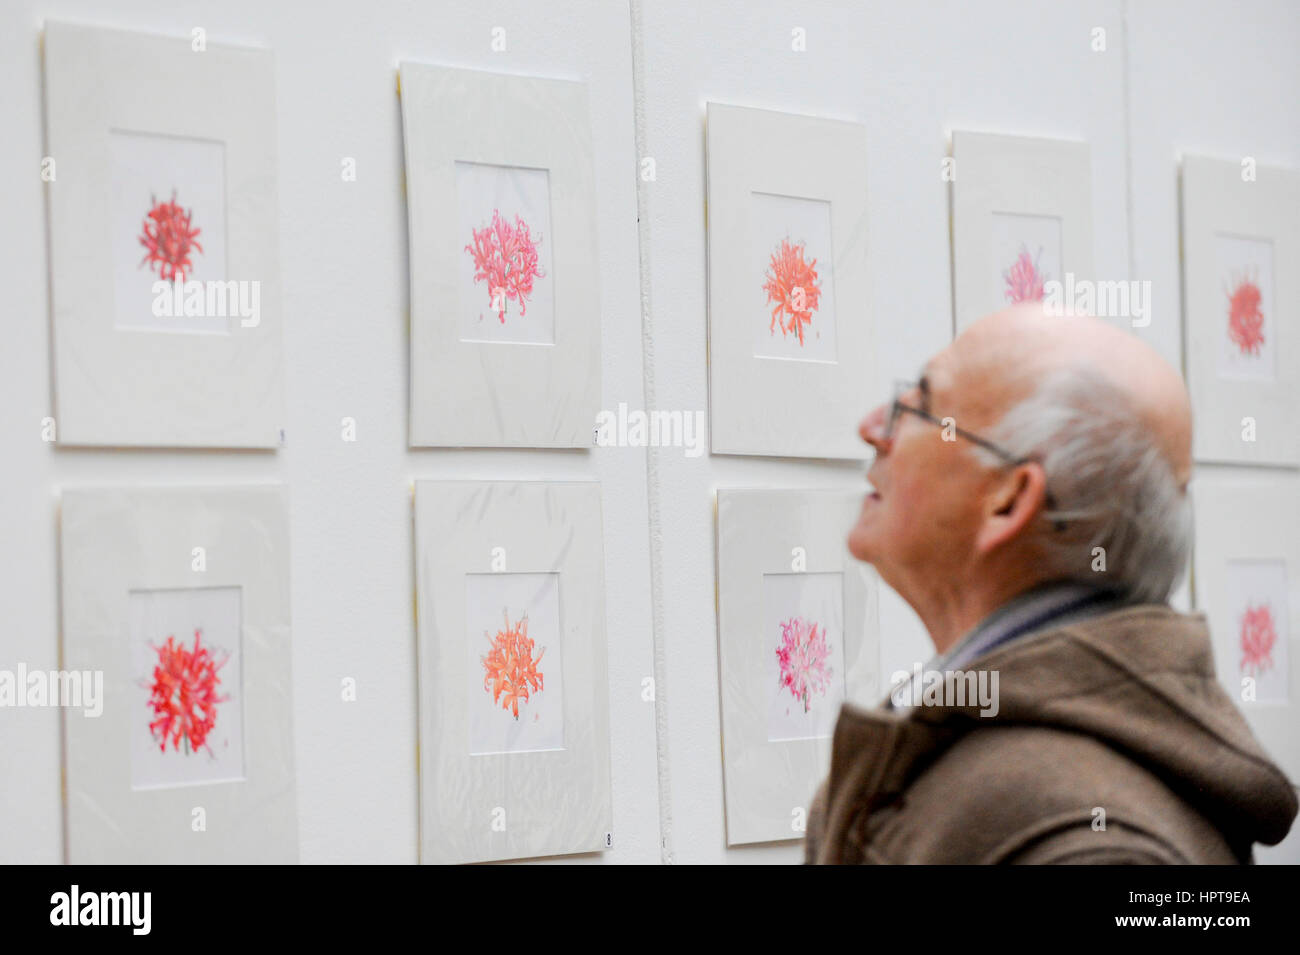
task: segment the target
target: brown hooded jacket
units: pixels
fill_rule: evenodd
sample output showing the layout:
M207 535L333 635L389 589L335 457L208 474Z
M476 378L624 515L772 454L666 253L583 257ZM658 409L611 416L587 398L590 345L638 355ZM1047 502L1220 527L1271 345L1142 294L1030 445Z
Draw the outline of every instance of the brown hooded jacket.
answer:
M990 651L966 669L998 671L997 715L981 717L978 701L961 706L917 706L902 712L844 706L834 733L830 771L810 809L805 860L816 863L1174 863L1227 864L1252 861L1252 843L1275 844L1286 835L1297 812L1296 788L1267 756L1215 676L1209 632L1203 615L1185 615L1160 605L1130 607L1021 638Z

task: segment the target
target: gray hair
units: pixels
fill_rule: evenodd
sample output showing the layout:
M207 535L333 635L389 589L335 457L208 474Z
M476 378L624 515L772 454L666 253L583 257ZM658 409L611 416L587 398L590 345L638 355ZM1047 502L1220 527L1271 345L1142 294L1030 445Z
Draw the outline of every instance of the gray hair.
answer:
M1029 397L1010 409L987 436L1017 458L1031 458L1042 463L1054 509L1045 508L1030 539L1048 577L1113 587L1139 602L1165 603L1185 572L1191 544L1191 502L1147 426L1137 417L1124 393L1095 372L1079 366L1057 371ZM976 453L989 465L1005 465L1004 461L976 445ZM1100 546L1105 571L1094 570Z

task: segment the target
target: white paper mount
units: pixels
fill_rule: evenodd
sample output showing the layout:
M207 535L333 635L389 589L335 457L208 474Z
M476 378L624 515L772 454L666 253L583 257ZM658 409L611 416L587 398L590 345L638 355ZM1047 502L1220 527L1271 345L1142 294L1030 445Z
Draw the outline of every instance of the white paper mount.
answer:
M1241 162L1186 156L1182 166L1182 222L1186 376L1193 406L1193 451L1197 461L1300 466L1300 214L1300 172L1263 166L1254 169L1254 178L1244 178Z
M856 422L868 409L875 360L867 265L866 127L856 123L711 103L707 104L710 435L713 453L859 459L866 455L856 431Z
M587 90L583 83L402 63L400 77L406 160L411 282L410 359L410 446L590 447L601 394L599 262L597 256L594 170Z
M1062 308L1075 304L1069 290L1094 280L1093 268L1090 152L1088 143L963 131L951 133L955 172L952 193L955 323L958 334L981 316L1023 301L1046 298L1048 282L1059 282Z
M190 37L170 38L48 21L44 38L47 149L57 172L47 186L49 201L55 402L60 445L234 448L276 448L284 421L280 293L274 64L270 51L211 45L196 53ZM161 255L146 263L139 240L173 202L177 215L165 215L169 236L182 229L202 250ZM166 314L178 296L155 296L149 286L162 278L163 263L183 265L182 311L206 313L206 317Z
M601 851L611 845L612 820L600 486L595 483L419 481L415 493L419 682L421 860L427 863L460 863Z
M64 488L61 508L62 669L103 674L103 708L97 717L75 708L64 711L68 862L73 863L296 863L298 854L292 691L287 495L281 486L214 488ZM165 727L152 725L160 714L146 705L155 670L139 656L157 654L171 636L187 650L210 649L216 654L215 722L200 749L188 750L189 735L167 741L166 752L152 754L134 744L155 742ZM233 735L222 730L233 716L240 730ZM140 625L151 620L169 625L151 630ZM141 618L141 599L154 605ZM201 671L191 658L189 672Z
M810 800L828 769L832 734L840 703L872 704L880 691L877 588L873 571L849 555L845 540L860 510L863 495L857 491L813 490L719 489L718 494L718 620L727 839L729 845L801 838ZM783 663L777 649L792 647L805 666Z

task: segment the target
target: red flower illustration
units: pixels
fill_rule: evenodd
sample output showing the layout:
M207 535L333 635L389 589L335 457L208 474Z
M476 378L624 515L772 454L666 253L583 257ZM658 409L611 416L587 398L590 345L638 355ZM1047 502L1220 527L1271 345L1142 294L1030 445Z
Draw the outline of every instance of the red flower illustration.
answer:
M487 281L490 307L497 310L500 322L504 324L508 299L519 302L521 317L526 314L526 299L532 294L534 280L546 276L539 266L538 246L542 237L535 240L531 237L529 226L517 215L513 226L494 209L491 225L472 231L473 242L464 248L473 258L475 268L474 281Z
M527 636L527 616L522 617L513 627L506 612L505 617L505 628L490 639L491 645L488 655L481 658L485 671L484 689L493 693L494 703L499 703L503 709L511 709L514 719L518 720L520 700L528 701L532 692L540 692L543 688L543 673L538 667L546 648L533 658L534 641Z
M1039 269L1038 261L1030 257L1026 247L1022 245L1021 250L1016 260L1009 269L1004 271L1003 275L1006 286L1004 294L1009 303L1040 301L1044 296L1044 281L1046 277Z
M194 251L203 252L202 246L196 241L201 230L191 226L191 211L179 207L174 191L171 201L161 203L151 196L152 207L143 221L143 232L138 240L148 251L140 264L149 263L151 269L156 269L160 278L169 281L185 281L185 276L192 268L191 257Z
M796 333L801 347L804 342L804 326L811 323L813 313L819 307L820 289L815 258L810 262L804 262L805 247L803 242L793 244L786 238L781 241L779 249L771 254L770 265L764 276L767 280L763 286L769 304L776 303L771 314L770 332L774 332L779 320L783 336L792 331Z
M833 672L829 665L830 649L826 641L825 629L800 617L795 617L780 624L782 631L782 642L776 651L780 667L780 686L802 703L805 712L810 711L810 693L825 694Z
M1273 667L1271 654L1277 640L1277 635L1271 610L1267 605L1258 607L1248 606L1242 618L1240 628L1240 643L1242 654L1240 669L1245 672L1254 672L1256 676Z
M1261 293L1256 283L1243 276L1227 294L1229 302L1228 331L1230 339L1238 348L1242 354L1256 355L1264 341L1262 329L1264 317L1260 309Z
M180 751L183 743L187 754L206 747L206 740L216 723L218 703L227 701L229 697L216 695L220 681L218 670L227 662L228 656L218 662L207 647L201 645L201 630L195 629L193 647L188 649L169 635L165 644L155 648L158 659L154 668L149 705L155 718L149 725L150 731L159 742L161 751L165 752L169 741L175 750Z

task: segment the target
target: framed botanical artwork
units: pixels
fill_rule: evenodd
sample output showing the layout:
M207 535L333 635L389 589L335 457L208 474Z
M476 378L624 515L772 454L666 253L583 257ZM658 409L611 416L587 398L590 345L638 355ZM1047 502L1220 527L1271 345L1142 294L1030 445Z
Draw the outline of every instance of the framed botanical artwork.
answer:
M590 447L601 394L600 293L594 201L595 186L587 89L584 83L491 73L403 62L399 74L404 128L411 274L410 355L410 446Z
M1300 777L1300 740L1295 733L1300 677L1300 478L1292 473L1245 478L1197 478L1191 486L1195 505L1194 588L1196 608L1207 616L1213 641L1216 669L1225 690L1243 712L1259 740L1292 778Z
M216 488L64 488L61 507L62 667L71 673L102 674L102 702L98 715L69 709L64 720L68 862L81 863L293 863L298 852L291 668L287 498L279 485Z
M713 453L855 459L864 457L864 446L856 434L856 422L868 407L874 369L873 330L867 274L867 192L865 127L856 123L713 103L707 104L710 433Z
M1193 404L1193 452L1198 461L1300 466L1300 254L1300 172L1186 155L1181 167L1186 375Z
M282 441L283 407L274 66L270 51L214 45L195 37L171 38L48 21L44 35L45 92L55 399L58 443L65 445L241 448L275 448Z
M727 839L729 845L802 838L809 802L829 767L831 740L842 703L867 702L880 690L876 584L868 568L848 554L845 540L861 505L862 494L850 491L814 490L719 489L717 499L718 618Z
M609 728L600 489L597 483L419 481L415 489L416 591L418 616L421 860L427 863L463 863L598 851L612 846Z
M1057 302L1063 310L1088 309L1073 293L1078 281L1093 282L1090 152L1088 143L963 131L952 132L952 207L953 263L956 328L959 333L979 317L1017 303L1031 301Z

